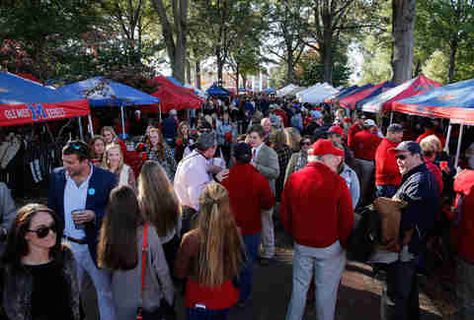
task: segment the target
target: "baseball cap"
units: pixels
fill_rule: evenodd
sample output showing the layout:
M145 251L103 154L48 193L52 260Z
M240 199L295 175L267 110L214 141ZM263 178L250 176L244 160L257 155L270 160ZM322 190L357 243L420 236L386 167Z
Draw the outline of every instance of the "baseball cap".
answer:
M237 161L243 163L249 163L252 157L252 150L250 146L246 143L245 142L241 142L234 145L233 151L233 155L236 159Z
M398 152L409 152L413 154L422 154L422 150L419 144L414 141L401 141L403 142L399 143L397 147L392 150L394 150Z
M396 123L392 123L394 124L389 125L387 129L387 132L402 132L404 130L402 125Z
M318 156L327 155L325 154L330 154L338 156L344 156L344 150L341 149L334 146L334 145L331 140L325 139L318 139L312 146L309 150L308 153L309 155Z
M364 122L364 126L367 127L371 127L376 126L376 124L374 120L370 119L366 119Z
M342 136L344 133L343 129L338 125L334 125L329 128L328 133L332 133L337 134Z
M212 147L217 145L216 136L217 135L213 132L202 132L197 139L196 143L197 147L201 150L205 150Z

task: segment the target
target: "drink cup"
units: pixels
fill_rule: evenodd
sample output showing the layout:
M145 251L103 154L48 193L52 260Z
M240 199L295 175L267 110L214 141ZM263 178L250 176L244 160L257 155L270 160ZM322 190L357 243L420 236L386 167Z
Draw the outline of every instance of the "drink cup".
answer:
M84 214L84 209L76 209L71 212L72 217ZM74 223L75 225L75 229L84 229L84 225L82 224L78 224Z

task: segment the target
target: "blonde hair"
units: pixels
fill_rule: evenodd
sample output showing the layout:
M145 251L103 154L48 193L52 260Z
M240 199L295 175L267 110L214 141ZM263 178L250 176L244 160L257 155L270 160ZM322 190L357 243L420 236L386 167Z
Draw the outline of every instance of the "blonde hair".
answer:
M429 135L421 140L420 142L420 146L422 150L424 155L429 156L433 156L431 155L436 154L442 151L442 145L440 139L435 135Z
M120 145L114 142L107 145L105 151L102 161L102 168L103 168L110 171L110 168L108 159L108 155L110 151L111 150L117 148L119 151L121 158L117 172L120 172L122 169L124 165L124 158Z
M118 137L117 136L117 135L113 127L111 126L104 126L103 128L102 126L101 132L101 136L104 136L104 132L107 131L111 132L114 138Z
M142 167L138 181L138 200L142 213L154 226L159 236L165 236L171 230L176 227L180 213L180 207L177 197L170 181L161 165L156 161L146 161Z
M200 235L200 246L197 260L196 258L198 279L199 283L208 286L217 286L222 284L226 279L230 279L239 274L242 261L242 242L231 211L228 194L226 190L222 185L215 183L211 183L206 186L200 197L200 208L197 229Z
M295 151L299 151L300 149L300 142L302 138L300 133L297 128L292 127L288 127L284 129L286 143L291 149Z

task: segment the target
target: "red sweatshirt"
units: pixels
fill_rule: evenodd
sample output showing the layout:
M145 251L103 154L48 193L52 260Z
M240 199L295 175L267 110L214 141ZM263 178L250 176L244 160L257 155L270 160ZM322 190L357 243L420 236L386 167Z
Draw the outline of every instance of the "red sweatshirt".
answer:
M347 143L350 148L352 148L352 141L356 133L357 133L363 130L363 129L357 122L349 127L347 137Z
M222 181L222 185L228 190L232 210L237 224L240 228L243 235L254 234L261 231L261 209L269 209L273 207L275 200L268 181L263 175L259 173L255 167L249 164L236 164L230 170L229 175L226 179Z
M289 177L282 194L280 209L281 221L285 229L294 239L299 244L319 248L328 247L338 239L343 247L345 246L352 229L354 219L350 192L344 180L324 164L317 162L312 162L302 169L294 173Z
M378 146L383 139L366 129L355 134L352 141L352 145L351 149L353 150L355 159L356 158L371 161L375 160L375 153Z
M461 258L474 265L474 170L463 170L456 178L454 182L454 190L458 195L462 195L462 203L459 204L461 217L459 224L456 231L456 235L458 254Z
M441 194L443 190L444 186L443 178L442 177L442 173L439 167L437 166L432 162L428 159L425 159L425 162L426 166L428 169L433 175L436 181L438 186L438 190L439 194Z
M384 186L388 185L393 186L399 186L401 179L401 174L400 174L395 155L397 154L393 149L399 144L384 137L379 145L376 150L375 157L375 177L377 186Z

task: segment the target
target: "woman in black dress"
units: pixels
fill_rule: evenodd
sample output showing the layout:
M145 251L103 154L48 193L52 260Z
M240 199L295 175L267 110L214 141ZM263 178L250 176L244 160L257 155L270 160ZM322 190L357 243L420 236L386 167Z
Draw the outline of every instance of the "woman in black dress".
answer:
M60 221L52 210L41 204L28 204L20 209L9 233L1 271L1 292L2 306L0 310L0 318L24 320L76 320L80 319L80 310L79 293L74 260L71 251L61 245L62 232L63 228Z

